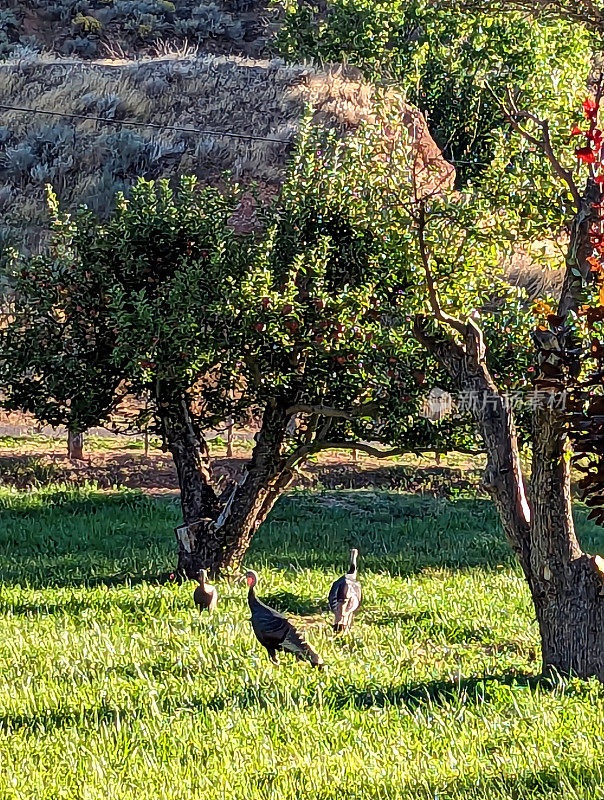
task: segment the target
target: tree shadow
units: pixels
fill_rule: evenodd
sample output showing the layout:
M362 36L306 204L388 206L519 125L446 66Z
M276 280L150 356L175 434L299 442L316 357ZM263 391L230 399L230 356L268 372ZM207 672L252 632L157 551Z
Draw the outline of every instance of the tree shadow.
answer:
M496 702L503 687L524 688L530 691L558 691L561 687L569 694L582 691L582 687L527 673L512 673L448 680L440 680L385 686L366 684L331 685L324 688L319 702L315 692L304 683L284 690L272 684L267 686L251 685L234 692L221 692L208 696L202 694L182 699L172 696L156 698L155 706L162 713L170 715L177 707L194 713L218 712L228 709L263 709L293 702L299 707L312 708L319 703L334 710L384 708L390 706L403 707L412 712L424 707L451 705L474 706ZM0 731L12 731L22 727L30 731L55 729L76 725L82 727L104 723L117 723L133 715L132 707L111 706L103 701L97 705L72 708L44 709L23 713L0 713ZM173 663L166 658L158 664L143 664L143 669L158 677L170 671ZM140 675L139 669L124 665L114 669L122 675L135 678ZM196 670L187 668L182 674L191 675ZM278 669L288 669L285 660Z
M534 770L512 771L508 774L500 774L470 778L463 778L432 786L429 793L435 797L456 797L479 798L487 797L516 798L520 800L524 798L551 798L567 797L570 786L580 788L582 797L598 797L602 787L603 771L601 765L596 764L594 758L594 763L564 761L559 765ZM589 789L594 793L588 795Z
M386 572L394 576L406 577L428 567L459 569L481 566L487 568L514 563L514 557L501 529L490 501L482 499L448 501L442 498L373 491L342 491L334 492L298 493L282 498L265 524L258 532L250 550L249 558L264 566L274 569L322 569L343 572L348 565L348 551L353 546L360 550L360 572Z
M409 612L391 611L389 612L367 613L363 615L363 623L381 627L400 626L409 628L430 636L443 636L449 643L492 642L493 634L491 629L485 626L471 627L460 624L458 625L435 618L431 612Z
M23 729L31 733L58 730L74 726L82 727L92 725L98 726L109 723L117 724L118 720L127 718L130 712L125 708L112 707L104 703L90 707L84 707L77 709L62 708L54 709L43 709L26 713L6 713L0 714L0 731L11 732Z
M320 702L334 710L349 708L365 709L384 708L389 706L404 707L413 712L420 708L455 704L474 706L496 701L503 687L524 688L530 691L538 690L547 692L559 690L561 685L559 681L526 672L488 675L457 680L441 680L393 685L384 687L370 684L362 685L330 685L322 690ZM279 702L279 689L273 686L265 695L261 687L251 686L234 693L221 693L203 701L203 708L214 711L220 711L230 707L242 708L267 707ZM312 707L317 703L315 693L305 693L298 691L288 691L287 702L295 701L297 706ZM568 693L576 691L572 685L562 684ZM287 668L285 663L278 668Z
M285 590L262 595L261 601L274 608L284 614L291 614L299 616L312 616L326 609L326 603L319 600L301 596Z
M122 597L112 593L102 597L97 596L93 599L87 596L77 597L67 597L54 600L11 601L10 596L0 597L0 615L7 614L26 617L43 616L78 616L90 609L108 611L120 610L123 614L129 612L140 614L142 610L141 604L132 596L121 593ZM73 580L68 586L73 589L84 588L88 589L102 586L107 588L132 587L139 585L152 586L172 583L169 576L163 577L141 575L131 579L118 576L98 576L93 579ZM154 613L152 599L146 598L143 609L148 613Z
M297 491L281 498L255 537L246 560L250 565L285 571L296 569L320 569L341 574L347 568L349 547L359 548L361 576L373 573L405 577L428 568L457 570L514 565L514 556L503 534L490 501L479 499L447 500L443 498L382 491ZM169 566L175 563L176 548L172 531L181 514L175 504L128 490L110 495L92 490L63 489L42 490L34 503L21 495L0 500L0 579L6 584L24 585L32 588L162 583L170 580ZM579 533L590 552L604 552L604 533L587 521L581 508L577 514ZM316 613L321 607L315 602L294 596L275 598L275 603L302 615Z
M350 685L331 688L327 701L336 709L351 707L362 709L379 708L390 706L403 706L412 711L423 706L440 706L448 704L479 705L494 700L502 687L521 687L533 690L538 688L552 692L558 685L549 679L531 674L521 673L511 674L488 675L457 680L436 680L427 682L411 683L382 687L370 685L362 686Z

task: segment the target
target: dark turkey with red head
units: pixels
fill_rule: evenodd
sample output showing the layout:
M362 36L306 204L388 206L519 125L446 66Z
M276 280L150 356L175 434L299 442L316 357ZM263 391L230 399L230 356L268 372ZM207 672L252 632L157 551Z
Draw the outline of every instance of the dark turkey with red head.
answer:
M194 601L200 613L204 610L212 612L217 608L217 591L214 586L206 582L206 570L201 569L199 573L198 582L199 584L194 593Z
M324 663L320 655L309 645L286 617L262 602L256 597L255 588L258 582L258 575L253 571L248 571L245 576L249 588L248 593L248 602L251 612L251 621L253 630L258 641L265 647L272 662L277 664L277 651L287 651L293 653L298 660L308 660L313 666L322 668Z
M358 549L352 549L350 555L350 564L348 572L333 583L329 593L328 600L330 609L334 614L334 631L339 632L350 631L354 615L361 604L362 594L361 584L357 579L357 567Z

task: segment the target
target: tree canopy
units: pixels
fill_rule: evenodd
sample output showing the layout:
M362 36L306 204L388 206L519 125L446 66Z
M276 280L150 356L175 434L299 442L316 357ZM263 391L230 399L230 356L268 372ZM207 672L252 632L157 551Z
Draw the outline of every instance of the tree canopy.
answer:
M521 87L523 107L539 107L554 115L567 113L571 96L584 87L590 60L590 38L583 27L562 19L536 20L524 12L491 4L460 4L422 0L383 2L379 0L334 0L327 5L288 3L285 21L279 40L281 51L290 58L307 58L330 62L344 61L357 66L371 79L396 85L424 113L431 132L447 159L456 165L459 186L481 175L496 156L498 139L509 127L492 93L500 94L509 86Z

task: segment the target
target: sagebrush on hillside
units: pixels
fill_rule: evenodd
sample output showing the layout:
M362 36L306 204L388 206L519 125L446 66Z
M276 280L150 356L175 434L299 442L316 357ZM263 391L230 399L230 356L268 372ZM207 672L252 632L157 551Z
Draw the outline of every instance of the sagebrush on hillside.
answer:
M204 181L219 182L226 171L236 180L254 180L262 184L280 183L295 133L308 105L314 108L317 122L344 130L356 127L371 111L373 90L369 85L347 78L340 70L320 71L307 66L285 66L282 62L207 56L200 59L166 59L116 64L35 60L28 63L8 62L0 66L0 92L3 104L118 120L127 119L142 123L142 128L3 110L0 114L0 211L5 232L26 228L35 236L46 224L44 186L50 183L67 206L84 203L101 215L110 208L117 191L127 189L135 177L171 177L186 173L195 174ZM199 133L200 130L233 133L272 139L268 141ZM179 127L179 131L144 127L145 122Z
M117 192L128 189L136 177L154 178L193 174L206 183L219 184L228 172L231 179L244 183L255 182L272 193L282 183L296 133L309 107L314 113L314 124L347 135L376 112L376 88L339 68L320 70L310 66L286 65L280 60L266 61L209 55L202 58L153 60L124 63L34 60L28 63L8 62L0 66L0 94L5 105L102 118L108 122L0 109L0 234L39 245L48 221L45 202L45 185L50 184L66 208L84 203L101 216L111 209ZM422 115L393 93L386 101L395 105L414 144L422 184L429 188L451 187L455 170L444 160L429 133ZM173 126L178 130L145 127L149 124ZM120 124L121 120L133 121L142 127Z
M65 55L75 55L85 58L94 58L116 52L128 56L152 53L165 42L188 43L211 51L258 55L264 51L272 14L264 9L265 3L254 0L177 0L173 3L168 0L27 0L23 2L9 0L0 14L0 59L25 52L53 51Z

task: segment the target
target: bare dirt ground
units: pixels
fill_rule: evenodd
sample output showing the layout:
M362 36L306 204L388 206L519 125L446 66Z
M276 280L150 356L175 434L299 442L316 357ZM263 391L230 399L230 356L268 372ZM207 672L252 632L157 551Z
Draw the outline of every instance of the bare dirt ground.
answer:
M23 489L56 482L80 485L89 482L96 483L102 490L125 487L156 495L178 493L176 472L169 454L152 449L146 457L142 452L120 449L90 450L82 461L70 461L64 453L63 443L59 442L52 446L38 442L15 447L13 442L10 447L0 447L0 484ZM429 457L417 463L362 457L355 464L350 453L330 452L304 466L299 473L296 485L306 488L380 488L440 494L476 488L479 483L480 463L467 461L456 466L450 464L436 465ZM214 462L214 476L218 485L231 480L243 469L249 456L249 450L236 451L234 457L228 458L218 450Z
M170 454L160 449L157 440L151 439L148 454L144 453L142 436L115 435L105 428L94 429L86 436L83 461L70 461L66 454L66 435L63 430L40 426L29 414L0 412L0 485L26 489L53 483L80 485L94 482L100 489L129 488L156 495L178 493L177 475ZM479 486L484 462L483 457L451 453L444 456L441 464L437 464L434 454L413 455L384 459L343 451L326 451L310 461L298 472L297 486L305 488L381 488L423 493L450 495L467 490L475 490ZM232 480L243 470L251 452L253 431L249 429L235 429L234 456L227 459L224 441L219 438L210 442L215 480L218 486Z

